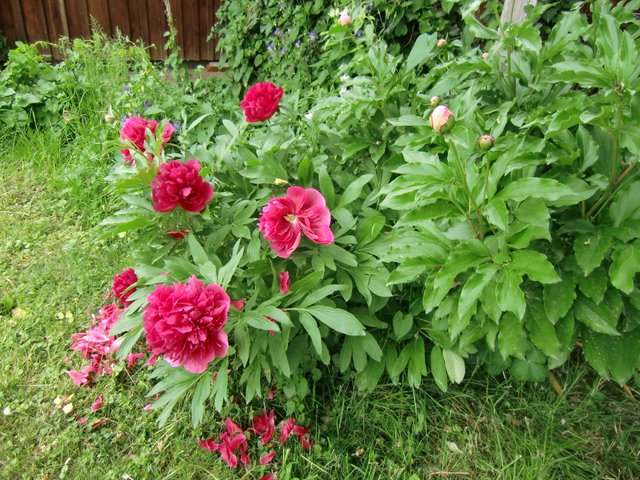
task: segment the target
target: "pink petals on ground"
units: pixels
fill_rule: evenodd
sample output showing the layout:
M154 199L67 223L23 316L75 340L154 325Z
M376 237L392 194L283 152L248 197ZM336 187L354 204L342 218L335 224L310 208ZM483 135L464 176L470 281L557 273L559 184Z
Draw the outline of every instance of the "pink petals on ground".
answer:
M90 408L91 410L95 412L96 411L102 406L103 401L103 397L101 394L93 403Z

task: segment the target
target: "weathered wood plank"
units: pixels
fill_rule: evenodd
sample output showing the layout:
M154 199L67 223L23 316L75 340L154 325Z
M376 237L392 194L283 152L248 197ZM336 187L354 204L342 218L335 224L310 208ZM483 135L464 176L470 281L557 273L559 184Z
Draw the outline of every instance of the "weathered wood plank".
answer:
M13 24L15 35L14 40L25 41L27 37L26 34L22 11L20 0L10 0L11 10L12 10Z
M67 26L65 7L63 0L44 0L45 14L50 41L55 44L59 41L60 37L69 36L68 25ZM62 55L58 49L52 46L52 58L55 60L62 60Z
M177 41L181 48L183 49L184 44L183 25L182 4L182 0L169 0L169 3L175 26L178 30L177 37Z
M70 37L75 38L88 38L90 35L90 28L87 4L86 0L65 0L65 8Z
M27 42L32 43L38 41L44 41L49 42L50 40L47 28L43 3L39 0L22 0L22 13ZM44 55L52 55L51 48L48 46L39 47L40 52Z
M8 40L8 44L10 48L14 46L15 42L18 38L16 30L16 23L15 21L12 2L7 2L4 8L0 8L0 29Z
M128 7L128 0L109 0L109 10L111 30L112 35L115 35L117 29L125 36L130 37L131 35Z
M94 18L97 23L99 24L102 29L108 36L112 36L109 8L109 4L108 0L87 0L88 8L88 12L89 16Z
M208 35L214 23L214 12L215 8L214 4L214 0L199 0L199 30L198 28L200 59L203 60L211 60L213 57L213 41L207 41Z
M526 18L526 14L524 9L527 4L536 5L538 0L505 0L504 7L503 11L501 15L501 24L514 23L520 23Z
M128 4L131 38L134 40L142 40L145 45L149 45L149 31L147 9L146 0L129 0Z
M200 60L199 23L199 11L198 0L183 0L182 4L183 24L183 52L185 59L192 60Z
M149 42L155 46L150 50L151 58L154 60L161 60L166 58L166 53L163 47L165 42L164 33L167 29L167 25L164 1L162 0L147 0L148 21L149 29Z

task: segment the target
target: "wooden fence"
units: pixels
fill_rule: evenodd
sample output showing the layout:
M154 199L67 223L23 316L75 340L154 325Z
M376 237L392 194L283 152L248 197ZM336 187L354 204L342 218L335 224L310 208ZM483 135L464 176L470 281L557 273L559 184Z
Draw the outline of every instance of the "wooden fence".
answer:
M88 38L91 34L91 18L95 19L103 31L109 35L114 35L117 29L134 40L142 40L145 45L149 45L152 59L157 60L166 58L166 52L162 49L165 42L164 33L168 29L166 17L164 0L2 0L0 7L0 29L12 45L16 41L32 42L42 40L55 43L61 35L73 38ZM215 49L216 39L206 41L211 29L216 21L215 13L223 0L169 0L170 7L178 32L178 42L182 48L184 58L188 60L209 61L217 60ZM43 52L55 60L62 59L56 48L45 48Z

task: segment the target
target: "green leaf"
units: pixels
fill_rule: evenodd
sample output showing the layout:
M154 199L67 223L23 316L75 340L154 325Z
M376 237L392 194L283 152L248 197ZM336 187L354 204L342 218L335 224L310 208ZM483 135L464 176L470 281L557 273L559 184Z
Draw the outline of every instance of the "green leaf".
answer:
M585 276L590 274L593 270L600 266L610 246L610 238L596 232L597 233L582 233L575 238L573 247L578 265L582 268Z
M125 334L115 357L119 360L124 360L130 352L144 332L142 326L133 329Z
M554 284L548 284L544 285L543 294L544 310L547 317L552 324L554 324L568 313L573 303L577 296L574 282L568 277L559 282Z
M543 283L555 283L561 281L554 268L545 255L539 252L532 250L518 250L511 253L511 267L521 275L526 274L531 280Z
M281 374L288 378L291 376L290 366L286 355L287 345L285 336L281 335L274 335L268 337L269 353L274 366L278 369Z
M362 349L366 352L369 357L376 361L381 361L383 353L380 347L374 337L368 332L366 332L365 336L357 337L353 338L352 340L355 346Z
M367 174L361 176L349 184L341 196L337 205L335 208L341 208L349 204L358 199L364 186L373 178L373 174Z
M320 190L326 202L328 208L333 209L335 194L333 183L329 175L325 166L323 165L319 173L319 180Z
M321 336L316 320L310 315L306 312L302 311L299 316L299 320L301 324L304 328L309 336L311 342L319 356L322 354L322 345Z
M508 313L502 317L498 337L498 347L504 358L515 356L519 358L524 358L524 354L527 349L527 344L526 335L522 324L515 315Z
M456 353L452 351L447 349L443 349L442 353L445 365L446 371L450 380L454 383L459 384L464 380L465 370L465 365L464 361L462 357Z
M574 279L579 286L580 291L587 297L594 301L596 304L600 304L604 298L605 294L609 285L609 280L606 271L602 266L594 270L591 274L585 277L575 274Z
M406 115L399 117L387 120L391 125L398 126L425 126L429 123L427 120L421 117L414 115Z
M436 383L440 390L446 393L448 386L448 378L443 355L442 350L436 344L431 351L431 366L432 374Z
M618 336L621 334L615 329L614 325L618 320L611 317L611 312L605 307L597 304L586 298L581 297L576 300L574 307L574 313L576 318L592 330L596 332L608 335Z
M629 295L635 288L634 281L635 274L640 272L640 241L635 242L614 250L611 257L612 263L609 271L609 275L612 285Z
M518 318L523 319L526 309L526 304L523 290L519 287L522 282L522 278L517 272L505 267L502 279L496 281L496 298L499 308L503 311L510 311L517 315Z
M217 412L221 412L224 402L227 398L227 394L228 376L227 372L228 370L228 359L225 359L220 366L217 373L217 376L213 384L214 407Z
M436 44L437 36L435 33L431 35L424 33L419 35L414 44L407 58L406 65L407 69L410 70L423 63L430 58L432 52Z
M193 233L189 233L187 237L188 247L189 245L189 251L192 257L194 262L198 265L202 265L209 260L207 255L205 251L196 238Z
M392 321L393 325L394 333L396 336L396 340L399 340L405 336L411 329L413 325L413 316L410 314L404 314L399 311L395 313Z
M488 221L495 226L502 230L506 230L509 224L508 211L505 203L502 199L498 198L493 198L484 208L484 213Z
M242 259L244 252L244 247L240 248L240 244L241 240L238 240L233 248L233 256L226 265L222 266L219 270L218 275L218 279L219 285L223 288L227 288L227 287L231 281L241 259Z
M578 60L553 63L553 67L556 71L547 78L547 81L554 82L560 81L574 83L587 88L604 88L613 86L612 80L604 69L592 60Z
M130 313L127 310L122 316L120 320L113 326L109 332L109 335L114 336L126 332L142 325L142 317L140 312Z
M279 332L280 328L276 322L272 322L263 315L261 315L255 312L245 312L242 316L247 322L251 326L258 329L262 330Z
M410 355L407 373L407 378L409 386L416 388L420 386L422 376L427 375L425 347L423 338L419 337L413 344Z
M520 202L530 198L539 198L551 202L549 203L572 201L577 204L581 198L572 189L556 180L546 178L532 177L516 180L508 184L503 190L498 193L497 198L512 200Z
M316 305L307 308L306 311L318 320L338 332L350 336L365 336L365 330L363 326L354 315L342 309Z
M527 320L527 324L531 339L534 345L540 349L544 354L550 357L558 357L560 353L560 344L554 326L547 318L543 308L540 304L532 304L529 309L530 314L526 316Z
M255 313L263 316L267 316L272 318L282 325L289 326L293 326L288 314L281 309L271 305L267 305L265 306L259 306L255 311Z
M200 424L202 420L204 412L204 402L208 399L211 392L211 383L212 373L205 371L200 378L197 383L193 394L191 408L191 421L194 428Z
M485 267L480 269L466 281L461 291L458 303L458 328L450 329L450 333L452 337L456 337L467 327L470 317L475 313L477 302L486 286L491 282L499 268L498 265L490 264Z
M623 336L617 337L586 331L583 336L583 353L587 361L602 377L607 378L611 375L621 386L632 378L640 363L640 331L637 329L631 332L626 332Z

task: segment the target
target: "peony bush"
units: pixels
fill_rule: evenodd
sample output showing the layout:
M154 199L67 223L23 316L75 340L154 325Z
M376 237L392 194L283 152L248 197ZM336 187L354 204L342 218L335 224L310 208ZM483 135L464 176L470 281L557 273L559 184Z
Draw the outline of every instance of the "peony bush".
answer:
M598 374L623 384L637 375L640 358L640 302L635 275L640 271L637 162L640 155L640 112L636 94L640 81L636 17L631 6L595 2L590 20L577 7L562 14L544 41L536 25L548 6L536 6L523 23L492 30L468 11L464 20L477 45L453 56L456 39L437 45L444 32L420 35L407 55L390 54L385 43L365 24L362 42L368 47L335 72L342 81L307 99L303 85L291 92L266 81L250 88L218 124L208 126L206 116L188 120L179 134L165 142L168 121L147 122L142 147L129 138L121 145L131 153L120 155L108 179L126 206L103 222L106 234L129 234L138 241L136 262L113 281L119 319L106 335L117 342L117 356L124 360L134 348L154 353L154 409L160 410L159 423L166 422L176 404L189 397L193 426L199 425L211 406L219 411L233 399L250 400L282 391L290 414L318 379L341 372L360 389L373 390L382 378L416 387L429 378L445 392L451 383L462 383L469 367L481 366L490 373L509 372L515 379L541 381L554 369L582 355ZM236 451L245 456L246 429L229 424L225 432L200 444L237 466ZM298 425L301 443L306 430Z

